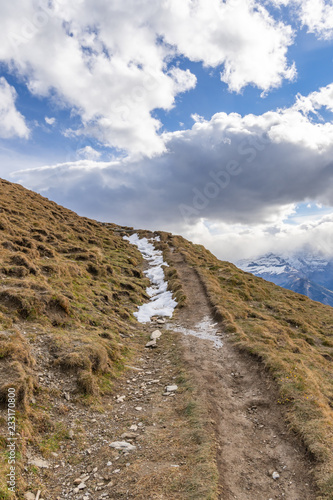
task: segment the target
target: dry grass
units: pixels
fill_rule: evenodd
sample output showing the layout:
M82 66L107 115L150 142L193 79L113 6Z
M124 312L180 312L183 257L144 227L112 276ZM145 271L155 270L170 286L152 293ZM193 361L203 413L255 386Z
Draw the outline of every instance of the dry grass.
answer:
M132 330L140 336L140 329L132 313L147 297L145 291L148 284L141 271L142 257L136 248L123 240L124 229L112 224L103 224L84 218L20 186L0 179L0 331L0 406L5 409L8 387L15 387L22 419L23 436L33 436L37 443L40 432L37 422L44 419L44 413L31 408L30 401L34 390L38 390L38 384L32 375L32 358L27 340L19 333L34 326L37 335L47 333L49 350L55 369L58 365L65 371L69 371L76 376L77 391L94 399L112 388L111 378L119 374L126 358L130 355ZM1 442L0 498L7 498L8 494L2 474L6 471L6 443ZM32 425L33 432L24 433ZM22 447L26 440L22 436Z
M220 261L202 246L194 245L180 237L165 235L164 240L183 254L189 264L196 268L206 289L217 318L222 321L229 336L239 347L251 353L263 362L273 375L280 389L279 403L285 407L290 426L300 435L307 448L316 460L317 481L321 495L318 499L333 499L333 312L332 308L313 301L304 296L283 289L250 274L243 272L230 263Z
M0 290L0 322L6 327L27 321L52 330L55 341L54 353L57 362L66 369L68 359L73 355L87 356L91 358L92 346L94 342L95 358L101 360L90 364L91 374L112 370L112 364L120 361L123 353L117 346L120 342L120 335L128 333L128 323L135 323L132 312L146 298L145 289L147 283L139 267L142 261L141 256L137 249L123 240L121 230L112 224L105 225L81 217L30 191L5 181L0 181L1 200L0 205L0 251L2 284ZM82 345L78 351L73 341L73 335L79 336ZM62 342L57 342L60 333ZM24 207L24 213L17 208Z

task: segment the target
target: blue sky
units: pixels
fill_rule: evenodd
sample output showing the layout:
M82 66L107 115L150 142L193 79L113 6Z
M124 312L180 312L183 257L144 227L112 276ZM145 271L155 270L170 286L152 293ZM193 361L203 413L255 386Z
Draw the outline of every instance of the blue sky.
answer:
M331 155L333 148L333 6L322 0L274 0L262 2L253 0L204 0L158 2L150 0L132 1L74 1L69 5L57 0L48 4L35 0L15 0L2 8L0 26L0 156L2 177L25 185L84 215L123 224L176 231L207 245L221 257L233 260L284 246L292 249L316 240L316 251L327 251L332 229L330 220L333 213ZM226 185L212 185L212 173L227 169L230 162L237 162L240 174L218 174L229 177Z

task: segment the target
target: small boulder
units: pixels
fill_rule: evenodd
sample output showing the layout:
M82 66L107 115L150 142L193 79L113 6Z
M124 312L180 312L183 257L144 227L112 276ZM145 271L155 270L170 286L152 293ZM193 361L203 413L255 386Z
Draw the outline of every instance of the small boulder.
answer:
M137 438L137 434L136 434L132 432L126 432L122 434L121 437L122 438L125 440L127 439L130 440L135 440Z
M168 393L177 391L178 387L175 383L174 385L170 385L166 387L166 392Z
M129 451L136 449L136 446L132 445L132 444L125 441L115 441L110 444L110 448L111 447L118 450Z
M150 341L144 346L147 348L155 348L157 347L156 340L157 339L155 339Z
M160 338L162 334L159 330L155 330L150 336L151 341L152 340L156 340Z
M34 458L36 459L32 459L27 462L31 465L33 465L40 468L49 468L49 464L46 460L42 459Z
M33 492L28 491L26 492L25 492L24 496L24 500L35 500L35 494L31 493Z

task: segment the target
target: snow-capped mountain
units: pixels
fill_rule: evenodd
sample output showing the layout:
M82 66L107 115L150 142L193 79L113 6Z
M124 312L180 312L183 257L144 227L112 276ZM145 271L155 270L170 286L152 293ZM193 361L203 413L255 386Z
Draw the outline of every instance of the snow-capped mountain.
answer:
M280 256L270 253L253 260L243 260L238 262L237 266L244 271L249 272L264 279L287 289L306 295L310 298L328 305L333 306L333 260L329 260L321 256L307 253L299 253L288 256Z

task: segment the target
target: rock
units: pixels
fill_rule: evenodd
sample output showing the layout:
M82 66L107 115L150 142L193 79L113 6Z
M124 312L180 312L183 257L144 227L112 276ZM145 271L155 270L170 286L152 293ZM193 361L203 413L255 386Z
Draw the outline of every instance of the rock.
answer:
M120 396L117 396L116 402L119 403L125 402L124 401L124 400L126 396L124 395Z
M28 491L26 493L25 491L24 498L26 500L35 500L35 494L31 493L33 492Z
M82 482L80 478L78 478L74 480L74 484L77 485L81 484L81 482Z
M138 427L136 424L132 424L134 425L130 426L130 430L135 431L137 431Z
M280 474L278 472L274 471L272 474L272 478L275 480L279 479L280 478Z
M155 330L150 336L151 341L152 340L156 340L160 338L162 334L159 330Z
M71 428L68 433L69 438L72 439L74 438L74 432Z
M70 399L70 394L67 392L64 393L64 397L68 402Z
M77 489L80 490L84 489L86 488L86 484L83 482L82 482L78 485Z
M157 319L156 323L157 322L159 324L165 324L165 320L163 319Z
M110 447L114 448L118 450L132 451L132 450L136 449L136 446L132 445L132 444L125 441L115 441L110 444Z
M126 439L135 439L137 438L137 434L128 432L126 432L121 435L121 438Z
M28 463L37 467L42 468L49 468L49 463L45 460L36 458L36 459L29 460L29 462Z
M156 340L157 339L155 339L150 341L144 346L147 348L155 348L157 347Z
M175 385L170 385L166 387L166 392L170 393L171 392L177 391L178 387L178 386L174 384Z
M136 409L134 410L138 411L142 411L142 407L139 406L134 408Z

